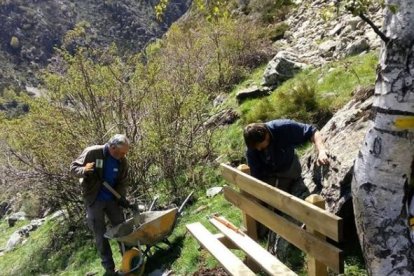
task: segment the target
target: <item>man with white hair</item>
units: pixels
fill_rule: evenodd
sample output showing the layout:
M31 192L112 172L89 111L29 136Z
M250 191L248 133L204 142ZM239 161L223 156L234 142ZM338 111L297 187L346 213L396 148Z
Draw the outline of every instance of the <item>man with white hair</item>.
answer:
M87 147L77 159L71 163L70 169L71 173L82 179L81 183L82 187L82 193L86 208L88 225L90 229L94 232L96 246L101 258L101 262L106 271L105 275L116 275L115 267L109 242L103 235L106 231L105 214L113 226L122 223L124 219L123 211L121 207L129 207L129 203L125 200L126 190L126 181L128 170L128 165L125 157L129 149L129 139L124 135L120 134L116 134L104 145L96 145ZM106 182L121 195L122 200L117 200L112 193L103 186L103 182Z

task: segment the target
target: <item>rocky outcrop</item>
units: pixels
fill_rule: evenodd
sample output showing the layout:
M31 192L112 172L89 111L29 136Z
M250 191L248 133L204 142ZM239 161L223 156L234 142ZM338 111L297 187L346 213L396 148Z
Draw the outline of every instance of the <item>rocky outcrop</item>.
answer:
M17 221L21 220L25 220L26 218L26 213L21 211L21 212L14 213L9 215L6 219L8 223L9 227L13 227Z
M236 98L239 103L247 99L249 99L261 97L268 95L270 91L270 88L266 87L260 87L255 85L241 90L236 93Z
M263 85L273 87L271 86L276 86L280 84L288 79L293 77L297 73L301 70L307 68L307 64L301 63L298 56L291 52L286 51L282 51L277 53L275 57L269 62L265 70L263 78Z
M353 165L366 133L372 123L370 119L374 88L360 88L355 91L354 98L340 110L333 117L321 130L325 145L328 150L330 164L323 167L316 165L316 155L312 149L301 158L302 172L305 184L311 194L316 193L322 195L326 201L326 209L333 213L340 214L343 207L351 198L351 183L353 172Z
M44 218L32 220L30 223L20 228L13 233L9 238L6 244L6 247L0 250L0 252L8 252L13 250L14 249L20 244L24 243L26 239L30 236L30 233L34 231L44 224L47 219L49 220L53 220L61 218L65 215L65 211L58 211L54 213L48 218Z
M319 0L315 1L303 1L297 8L293 10L291 15L286 22L289 26L289 30L285 32L284 39L278 41L273 44L275 51L286 50L295 53L303 63L309 64L315 66L319 66L331 61L343 58L350 55L355 55L367 50L378 49L381 41L369 25L359 18L348 13L336 14L329 16L330 1ZM378 27L382 26L383 15L380 5L371 8L368 12L367 17Z
M235 110L231 109L225 109L214 115L209 118L204 124L205 127L208 128L214 127L231 124L237 120L240 116L239 115Z
M323 11L333 7L329 5L329 1L318 0L316 1L303 1L299 3L297 8L293 9L285 23L289 26L282 39L280 39L273 44L273 50L277 53L267 66L263 76L263 86L267 86L273 89L279 85L284 81L292 77L301 70L310 66L317 67L332 61L344 58L348 56L356 55L379 48L381 40L369 25L359 18L347 13L338 14L331 18L326 18ZM367 16L376 26L380 27L383 19L382 14L382 9L378 6L370 9ZM277 28L276 24L273 28Z

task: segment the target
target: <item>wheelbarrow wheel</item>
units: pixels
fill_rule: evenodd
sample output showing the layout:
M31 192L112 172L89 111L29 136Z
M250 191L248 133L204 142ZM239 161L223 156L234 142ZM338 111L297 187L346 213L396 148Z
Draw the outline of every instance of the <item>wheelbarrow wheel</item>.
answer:
M144 256L141 251L141 250L135 247L123 253L121 271L127 276L139 276L143 275L144 269L145 269Z

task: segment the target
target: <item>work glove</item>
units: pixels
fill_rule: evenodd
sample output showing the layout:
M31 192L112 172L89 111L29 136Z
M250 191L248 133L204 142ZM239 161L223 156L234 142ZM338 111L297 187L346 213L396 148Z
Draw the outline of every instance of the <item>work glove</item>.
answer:
M118 199L118 203L121 207L126 208L133 208L130 206L132 206L128 200L123 196L122 196Z
M122 198L118 199L118 203L121 207L126 208L128 208L132 210L135 214L139 214L139 208L135 205L130 203L125 197L121 196L121 197Z

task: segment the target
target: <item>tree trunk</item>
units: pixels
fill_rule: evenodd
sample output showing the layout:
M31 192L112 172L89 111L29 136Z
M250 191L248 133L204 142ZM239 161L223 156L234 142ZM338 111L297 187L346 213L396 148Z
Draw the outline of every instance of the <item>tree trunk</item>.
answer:
M408 216L406 208L414 151L414 130L411 125L405 128L398 128L395 124L396 119L413 118L414 110L414 0L409 0L387 1L387 5L394 5L398 8L395 14L387 10L385 17L383 29L386 35L390 40L387 44L383 43L380 56L380 63L377 70L377 76L373 109L375 115L373 128L369 130L355 163L352 191L355 217L359 239L363 250L368 272L372 275L414 275L414 246L409 236Z

